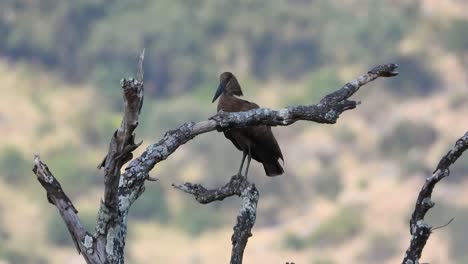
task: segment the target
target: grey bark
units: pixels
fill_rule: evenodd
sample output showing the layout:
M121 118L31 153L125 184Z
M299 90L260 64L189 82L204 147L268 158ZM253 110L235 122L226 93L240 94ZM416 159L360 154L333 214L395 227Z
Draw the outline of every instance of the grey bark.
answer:
M143 68L144 50L140 57L137 70L137 79L122 79L124 106L124 115L120 128L113 134L107 155L98 167L104 169L105 180L104 197L99 210L94 234L92 235L85 230L72 203L65 194L57 180L50 172L45 164L40 160L39 156L35 157L34 172L47 193L48 200L56 206L68 228L78 250L89 263L97 264L106 263L124 263L124 252L127 228L127 221L129 209L133 203L144 191L144 184L146 180L154 180L149 177L149 173L156 164L166 159L181 146L200 134L216 130L221 131L239 127L253 126L262 124L273 126L286 126L300 120L306 120L321 123L334 124L343 112L355 108L359 103L348 99L364 85L380 77L391 77L397 75L396 69L398 65L394 64L387 64L376 67L367 73L348 83L336 91L326 96L317 104L313 105L289 107L277 110L262 108L252 110L245 112L229 113L221 112L207 120L196 123L192 122L184 124L177 129L168 131L160 141L147 147L145 151L135 160L132 153L141 143L135 143L134 131L138 125L139 114L143 103ZM255 221L256 205L258 198L258 192L253 185L248 183L241 193L243 205L240 211L233 239L233 254L240 256L240 260L252 227ZM122 175L120 172L123 165L131 160Z
M47 198L50 203L56 206L71 235L76 247L77 251L82 254L87 263L102 263L92 242L92 235L87 232L81 223L78 216L78 212L71 201L64 192L60 184L52 174L46 165L41 161L39 156L37 154L34 159L34 166L33 171L36 175L37 179L47 192Z
M231 239L232 243L231 264L242 264L243 254L249 237L252 236L251 231L256 219L256 210L259 197L259 193L254 184L250 183L247 178L241 175L234 175L229 182L219 189L208 190L200 184L185 183L181 185L177 185L173 184L174 187L190 194L194 195L196 200L202 204L206 204L215 201L220 201L228 197L235 195L240 196L242 201L240 210L238 214L236 224L233 228L234 232Z
M465 135L457 140L454 146L440 161L432 176L427 178L417 198L415 208L412 214L410 222L410 233L412 236L410 244L402 262L404 264L418 264L423 250L434 228L425 222L424 218L429 209L431 209L435 204L431 199L432 193L435 186L442 179L449 176L450 172L449 167L462 155L464 151L468 149L468 131Z
M104 169L104 198L101 204L95 229L95 233L91 235L86 231L80 221L75 208L63 191L58 182L38 156L35 157L35 166L33 170L37 176L39 181L46 190L49 201L57 207L71 234L79 253L81 253L88 263L124 263L124 250L126 235L128 208L125 201L119 192L120 172L122 166L133 158L132 151L136 149L141 143L136 144L134 131L138 125L138 120L143 101L143 71L144 49L139 58L137 70L138 79L122 79L121 84L123 90L124 108L124 115L120 126L113 134L107 155L97 167Z

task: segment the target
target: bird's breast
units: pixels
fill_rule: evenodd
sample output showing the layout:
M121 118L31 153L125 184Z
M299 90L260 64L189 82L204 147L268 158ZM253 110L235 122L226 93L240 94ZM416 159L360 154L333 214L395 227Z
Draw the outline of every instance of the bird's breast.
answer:
M222 110L226 112L237 112L242 111L243 107L242 101L239 99L233 96L227 95L222 95L219 100L217 110Z

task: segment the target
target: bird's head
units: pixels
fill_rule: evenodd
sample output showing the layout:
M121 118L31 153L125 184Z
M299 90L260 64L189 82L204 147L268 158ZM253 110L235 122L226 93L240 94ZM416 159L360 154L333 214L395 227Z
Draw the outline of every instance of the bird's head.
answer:
M212 102L215 102L218 97L222 94L225 93L229 95L233 95L242 96L242 91L240 86L235 76L230 72L224 72L220 75L219 80L219 85L217 89L213 98Z

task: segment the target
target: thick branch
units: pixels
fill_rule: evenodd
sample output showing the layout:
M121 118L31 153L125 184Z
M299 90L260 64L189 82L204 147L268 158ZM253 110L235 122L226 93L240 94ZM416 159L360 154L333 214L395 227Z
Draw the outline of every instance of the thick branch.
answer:
M135 145L133 132L138 125L139 114L143 103L143 80L139 79L135 80L132 78L128 80L124 79L121 81L124 97L124 116L122 120L121 125L114 133L110 143L108 153L98 168L104 168L105 176L104 204L112 211L113 210L117 211L118 198L117 193L120 176L120 169L125 163L132 159L132 151L136 149L141 143ZM138 72L137 75L143 77L142 71L144 55L144 50L140 56Z
M442 158L432 176L427 178L418 196L415 207L410 222L410 232L412 236L410 245L406 252L405 256L402 263L405 264L414 264L418 263L425 245L429 237L432 232L433 228L424 222L424 218L429 209L431 209L435 204L431 199L432 192L436 184L442 179L448 176L450 172L449 169L450 165L456 161L468 147L468 131L464 136L457 140L455 146Z
M248 182L247 178L240 175L234 175L229 182L219 189L209 190L199 184L186 183L182 185L172 185L176 188L190 194L194 195L197 201L203 204L209 203L218 200L222 200L227 197L235 195L240 196L242 200L241 208L238 215L236 224L233 228L234 232L231 239L233 245L232 250L230 264L241 264L243 259L243 254L249 237L252 236L251 231L256 219L256 210L259 197L259 193L254 184Z
M50 203L56 206L60 214L68 229L78 251L78 252L82 254L86 261L90 264L104 263L99 258L98 253L97 255L93 237L86 231L78 216L78 212L70 200L64 192L60 184L53 175L45 164L41 161L39 156L37 154L34 159L35 164L33 170L37 177L37 179L47 192L47 198Z
M348 100L362 86L380 77L391 77L397 75L397 64L386 64L375 67L367 73L346 84L338 90L324 97L319 103L314 105L289 107L277 110L265 108L259 108L244 112L219 112L214 116L208 120L196 123L192 122L181 125L178 129L168 131L160 141L147 147L146 151L139 157L131 162L122 176L124 184L121 187L119 192L125 192L129 196L135 196L139 191L144 182L148 177L148 172L159 162L168 158L180 146L186 143L198 135L216 130L223 131L234 128L259 125L282 126L286 126L300 120L315 121L313 122L332 124L336 122L341 113L347 110L355 108L358 103L354 101Z
M87 234L80 223L75 209L45 165L37 158L35 170L39 180L48 193L49 201L56 205L68 226L79 251L83 253L88 263L124 263L124 249L126 236L128 211L133 202L139 197L144 190L144 182L149 179L149 171L159 162L166 159L179 147L198 135L215 130L222 131L233 128L259 125L282 126L287 126L299 120L305 120L331 124L336 122L340 114L347 110L355 108L359 102L348 100L360 87L380 77L389 77L397 75L397 64L387 64L376 67L367 73L348 83L340 89L326 96L316 105L290 107L277 110L262 108L245 112L231 113L220 112L208 120L196 123L192 122L184 124L175 130L168 131L158 143L149 146L141 156L131 162L121 176L120 171L122 166L132 158L132 153L141 143L135 144L134 131L138 125L138 120L143 102L143 68L144 50L138 64L137 79L122 80L122 86L124 94L124 115L120 128L113 134L107 155L98 167L104 168L105 182L104 199L99 210L95 233L93 237ZM242 197L243 203L233 237L233 253L242 254L246 243L255 220L255 211L258 198L258 192L253 184L232 178L229 186L238 188L236 193L226 190L213 193L205 189L207 195L197 197L197 200L207 202L211 199L219 199L236 194ZM233 263L241 263L235 259Z
M319 103L314 105L289 107L278 110L264 108L254 109L249 111L232 113L220 112L208 120L196 123L192 122L184 124L177 129L168 131L158 143L150 145L141 156L131 162L123 173L118 193L121 204L125 204L127 208L137 199L144 189L144 182L148 178L150 170L159 162L166 159L181 146L198 135L216 130L223 131L234 128L259 125L286 126L300 120L314 121L320 123L332 124L336 122L340 114L347 110L355 108L358 103L354 101L348 100L362 86L380 77L391 77L397 75L397 64L387 64L375 67L367 73L348 83L338 90L324 97ZM247 198L247 194L259 196L254 186L246 194L233 193L230 188L237 179L233 178L227 185L218 190L210 191L199 185L186 184L182 186L175 186L195 195L198 202L207 203L213 200L221 200L228 196L235 194L241 196L243 200L243 206L239 215L237 228L239 229L233 236L233 256L232 263L241 263L242 259L236 259L243 251L255 219L255 214L256 200L252 198Z
M111 263L124 263L124 250L127 224L126 221L128 210L126 204L122 205L119 192L119 186L122 166L133 158L132 152L143 142L135 143L135 137L134 130L137 129L139 116L143 103L144 92L143 87L143 73L144 49L139 58L137 73L137 79L122 80L121 83L123 91L124 107L124 115L120 126L114 133L110 143L108 153L98 168L104 168L104 178L105 182L104 193L104 200L99 211L95 237L97 237L98 247L105 248L106 255L105 259Z

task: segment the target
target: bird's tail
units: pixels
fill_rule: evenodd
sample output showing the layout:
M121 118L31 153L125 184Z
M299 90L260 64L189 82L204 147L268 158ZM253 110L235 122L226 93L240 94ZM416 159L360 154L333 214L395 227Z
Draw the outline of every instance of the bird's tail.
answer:
M283 168L279 162L279 160L274 160L267 162L263 162L264 169L266 173L266 175L271 177L280 175L284 173L284 169Z

